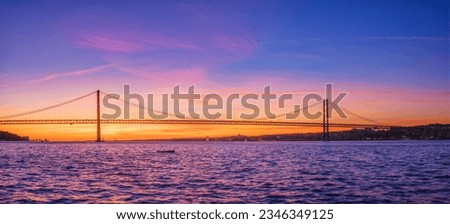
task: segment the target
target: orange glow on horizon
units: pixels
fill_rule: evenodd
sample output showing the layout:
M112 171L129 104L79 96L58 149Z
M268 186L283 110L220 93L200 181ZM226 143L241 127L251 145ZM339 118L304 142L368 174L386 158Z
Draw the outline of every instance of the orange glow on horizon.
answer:
M162 124L148 125L140 124L136 125L126 124L120 125L102 124L102 139L106 141L125 140L147 140L162 139L197 138L202 139L218 137L223 137L240 135L251 136L302 133L318 133L322 131L322 127L299 127L277 126L262 126L228 125L160 125ZM31 140L40 139L47 139L51 141L91 141L95 140L96 134L96 125L70 125L3 125L0 130L11 132L23 136L29 136ZM450 123L449 120L445 118L422 118L403 120L403 126L413 126L437 123L446 124ZM336 131L349 130L349 128L335 128L331 127L329 131Z
M249 136L285 134L316 132L321 132L321 127L266 127L244 126L208 125L118 125L102 125L102 139L106 141L125 140L141 140L164 139L187 138L196 138L203 139L217 137L223 137L241 135ZM14 126L3 126L2 130L8 131L23 136L28 136L32 139L47 139L53 141L91 141L95 140L96 134L96 125L44 125L49 128L43 129L42 125L16 125ZM345 129L330 128L332 131Z
M449 94L444 92L422 91L407 89L390 88L370 85L361 85L353 86L348 83L335 84L336 92L348 92L348 97L343 100L341 105L358 114L375 120L379 124L397 126L395 125L408 126L423 125L436 123L449 124L448 105L439 102ZM102 127L102 138L107 141L124 140L191 138L222 137L240 135L251 136L296 133L321 132L321 127L283 127L204 125L132 125L128 124L120 125L104 125ZM0 130L7 131L23 136L28 136L32 139L48 139L52 141L95 141L96 129L95 125L2 125ZM43 103L41 98L46 99L46 93L39 96L28 96L26 92L16 93L14 101L9 101L11 105L0 105L0 111L2 115L14 114L37 109L69 100L76 96L83 95L88 92L82 92L78 94L71 92L61 96L52 94L54 98ZM64 108L50 113L37 115L36 119L66 119L95 118L95 94L91 98L79 103L85 107ZM272 112L279 114L291 112L294 104L301 103L301 97L310 92L323 94L323 84L316 84L314 88L306 88L284 84L289 82L285 80L273 87L279 87L272 90L278 94L289 93L294 93L294 100L287 102L286 110L282 111L277 109L276 101L272 102ZM246 88L241 87L219 88L215 91L211 88L199 88L202 99L205 93L217 92L224 98L235 92L243 94L254 92L260 94L263 88L250 87ZM164 93L170 93L170 88L149 91L133 89L133 93L143 94L154 93L156 97ZM354 117L347 119L331 119L331 122L340 123L368 123ZM195 109L197 113L201 112L202 100L196 100ZM237 114L242 112L247 113L245 109L233 106L233 114ZM301 115L298 121L315 122L320 123L322 119L307 120ZM312 114L321 110L321 104L311 109ZM137 110L132 108L131 118L136 119ZM161 106L160 98L155 98L154 106ZM182 93L187 92L187 86L182 86ZM102 107L102 112L111 113L108 109ZM344 129L331 128L330 132ZM279 91L280 87L285 87L286 91ZM186 108L181 108L182 112L187 114ZM258 108L264 108L259 101ZM174 111L169 105L169 112ZM19 119L33 119L28 117ZM224 110L218 110L223 114ZM260 116L264 115L261 110ZM147 120L149 115L145 115Z

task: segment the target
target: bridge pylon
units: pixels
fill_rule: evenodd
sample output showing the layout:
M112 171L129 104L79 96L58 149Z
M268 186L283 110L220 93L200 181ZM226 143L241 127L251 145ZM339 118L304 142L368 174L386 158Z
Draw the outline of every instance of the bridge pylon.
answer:
M98 90L96 91L97 101L97 121L96 119L97 127L97 137L96 142L101 142L101 130L100 113L100 90Z
M330 118L329 113L328 99L324 99L323 102L323 141L329 141L329 116Z

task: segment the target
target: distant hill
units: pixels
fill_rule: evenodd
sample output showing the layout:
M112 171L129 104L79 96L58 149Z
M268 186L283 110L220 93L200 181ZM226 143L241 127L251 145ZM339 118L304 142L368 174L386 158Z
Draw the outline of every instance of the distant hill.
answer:
M24 137L8 132L4 131L0 131L0 141L29 141L29 137L28 136Z
M431 124L427 125L406 127L393 127L384 129L374 128L366 128L343 131L330 132L330 140L337 141L348 141L371 140L450 140L450 124ZM240 135L223 137L189 138L163 139L141 140L135 140L138 141L213 141L322 141L323 137L323 133L319 132L314 133L306 133L284 134L277 134L254 136L250 136Z
M431 124L429 125L406 127L393 127L389 129L376 129L372 128L358 129L354 129L347 131L330 132L330 140L338 141L339 140L450 140L450 124ZM241 135L228 137L214 138L209 140L242 141L313 141L322 140L323 136L322 133L301 133L297 134L285 134L273 135L251 136L243 136Z

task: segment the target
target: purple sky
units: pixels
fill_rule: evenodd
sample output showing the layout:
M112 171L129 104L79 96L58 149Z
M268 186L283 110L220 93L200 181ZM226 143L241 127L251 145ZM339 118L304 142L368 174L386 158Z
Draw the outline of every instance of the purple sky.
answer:
M205 92L212 91L227 93L234 91L246 92L261 91L265 85L271 84L276 91L288 92L303 91L322 91L325 83L334 83L339 91L349 92L347 105L376 117L382 107L389 116L408 111L405 115L409 119L422 116L437 119L442 117L448 120L449 104L449 23L448 8L434 2L405 3L389 1L365 2L293 1L122 1L89 3L89 1L71 3L24 1L0 1L0 114L44 106L100 89L106 92L121 92L123 84L130 84L137 93L160 93L178 84L186 87L193 84Z

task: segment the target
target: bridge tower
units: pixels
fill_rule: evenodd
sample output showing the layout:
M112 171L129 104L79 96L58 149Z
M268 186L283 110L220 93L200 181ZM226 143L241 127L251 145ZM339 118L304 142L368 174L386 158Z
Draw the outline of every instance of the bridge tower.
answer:
M96 142L101 142L101 134L100 117L100 90L97 90L96 94L97 98L97 137Z
M323 102L323 140L325 141L329 141L329 114L328 99L324 99Z

